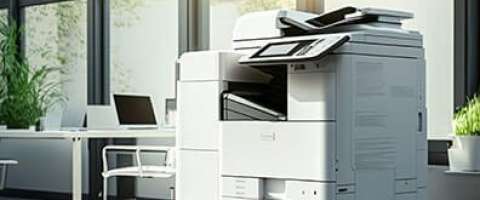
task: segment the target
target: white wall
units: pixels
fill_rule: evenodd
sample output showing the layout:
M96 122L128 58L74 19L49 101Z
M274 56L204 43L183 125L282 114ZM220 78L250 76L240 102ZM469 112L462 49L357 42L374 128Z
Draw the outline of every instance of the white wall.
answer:
M415 18L406 22L405 27L411 29L420 31L424 36L425 55L427 66L427 95L428 119L428 131L429 137L445 136L452 133L451 121L453 117L453 80L454 34L454 0L325 0L326 11L332 10L344 6L369 7L376 7L401 10L412 12L415 14Z

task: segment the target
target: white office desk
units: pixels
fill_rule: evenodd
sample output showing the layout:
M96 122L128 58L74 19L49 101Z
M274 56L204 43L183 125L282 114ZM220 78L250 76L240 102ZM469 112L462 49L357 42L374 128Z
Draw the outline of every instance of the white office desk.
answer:
M49 131L37 132L25 130L20 131L18 130L0 130L0 140L5 139L66 139L72 141L72 200L82 200L82 141L90 139L106 139L113 138L111 139L130 138L175 138L175 131L171 130L104 130L98 131L94 130L84 131Z

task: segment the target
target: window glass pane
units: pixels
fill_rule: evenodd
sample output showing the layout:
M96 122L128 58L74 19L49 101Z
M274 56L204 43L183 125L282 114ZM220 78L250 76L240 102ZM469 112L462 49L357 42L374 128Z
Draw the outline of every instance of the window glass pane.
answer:
M236 19L246 13L258 11L280 9L296 9L296 0L210 0L210 49L231 49L232 34L235 25Z
M87 99L87 77L86 69L87 64L86 51L87 40L86 23L87 16L86 0L76 0L63 2L29 7L24 8L25 18L25 54L30 64L34 67L46 66L53 67L59 67L63 69L65 73L50 76L51 79L60 79L64 81L62 88L67 100L67 102L56 109L52 109L49 114L52 120L48 122L54 124L60 120L63 126L77 127L82 125L83 118L86 111Z
M111 91L114 93L136 93L152 95L154 101L157 117L157 122L164 122L163 117L165 113L165 102L167 98L173 98L175 89L175 63L178 56L178 0L110 0L110 27L111 85Z

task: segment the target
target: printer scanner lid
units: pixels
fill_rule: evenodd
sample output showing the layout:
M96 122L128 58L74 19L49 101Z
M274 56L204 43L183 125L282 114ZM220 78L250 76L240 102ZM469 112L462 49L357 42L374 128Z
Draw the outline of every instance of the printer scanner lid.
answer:
M283 10L256 12L247 14L239 18L234 29L233 38L233 42L253 40L272 39L293 36L297 36L330 33L336 33L350 31L358 31L359 29L386 32L393 32L397 34L412 35L412 32L402 29L401 25L403 20L413 18L413 14L407 12L373 8L366 8L344 7L321 15L299 11Z

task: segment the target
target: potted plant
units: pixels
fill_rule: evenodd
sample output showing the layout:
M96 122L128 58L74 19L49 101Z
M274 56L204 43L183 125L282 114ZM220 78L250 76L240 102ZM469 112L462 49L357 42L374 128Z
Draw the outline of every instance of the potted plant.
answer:
M32 126L37 124L51 106L59 102L65 100L61 88L63 81L60 79L50 78L56 74L63 73L61 69L46 66L34 67L30 65L25 57L21 55L18 46L18 42L23 32L23 28L18 27L15 22L6 24L2 22L0 25L0 32L1 36L0 43L0 57L1 61L0 66L0 80L2 84L0 86L0 120L10 129L27 129Z
M450 169L452 171L459 171L480 172L480 98L477 95L455 114L454 121L454 128L455 136L454 145L448 151L449 155Z

